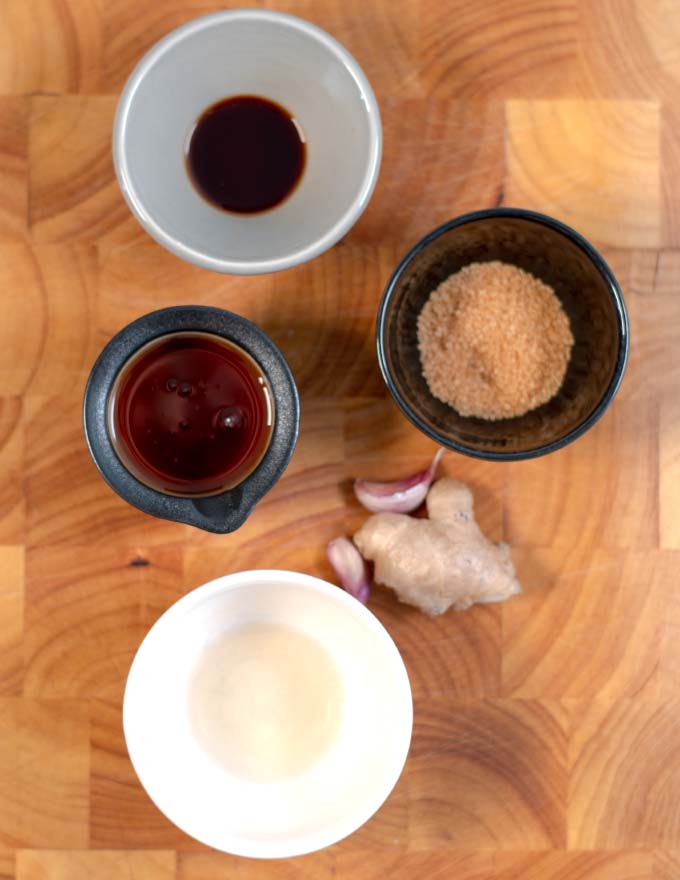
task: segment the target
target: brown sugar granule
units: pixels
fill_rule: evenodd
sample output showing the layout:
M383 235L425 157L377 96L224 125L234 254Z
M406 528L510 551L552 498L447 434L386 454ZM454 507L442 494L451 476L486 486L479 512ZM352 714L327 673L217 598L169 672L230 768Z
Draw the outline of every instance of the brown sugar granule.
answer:
M562 385L574 341L567 316L552 288L519 267L498 261L469 264L446 279L433 291L418 317L418 342L423 374L433 396L455 408L462 415L494 420L522 415L550 400Z

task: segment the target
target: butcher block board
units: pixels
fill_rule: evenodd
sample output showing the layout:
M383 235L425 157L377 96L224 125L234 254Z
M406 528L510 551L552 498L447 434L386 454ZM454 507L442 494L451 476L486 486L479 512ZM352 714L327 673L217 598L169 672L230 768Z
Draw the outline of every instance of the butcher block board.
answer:
M184 264L151 241L131 217L116 186L109 139L118 94L136 61L164 33L191 18L224 6L191 0L2 0L0 21L0 880L358 880L452 878L459 880L673 880L680 877L680 26L678 0L282 0L276 7L325 27L355 54L376 90L383 118L385 147L381 178L366 214L336 247L307 265L275 275L228 278ZM324 552L330 538L356 530L366 516L351 494L352 477L400 477L428 463L435 447L400 415L383 387L374 352L374 317L383 286L400 257L423 233L461 212L496 205L519 205L548 213L572 225L600 247L620 280L630 312L632 347L628 371L614 405L591 431L568 448L538 460L510 464L484 463L447 453L440 470L470 483L484 532L510 543L524 592L506 603L428 619L377 588L369 604L392 634L408 666L415 702L415 732L405 771L387 804L356 834L326 851L285 862L258 862L215 853L178 832L155 808L139 785L126 753L121 727L121 699L129 663L150 625L184 592L223 573L254 567L283 567L333 579ZM80 418L84 382L99 349L126 323L152 309L190 302L232 309L257 322L280 345L299 383L303 407L299 444L286 474L236 535L216 536L149 517L126 505L102 482L86 451Z

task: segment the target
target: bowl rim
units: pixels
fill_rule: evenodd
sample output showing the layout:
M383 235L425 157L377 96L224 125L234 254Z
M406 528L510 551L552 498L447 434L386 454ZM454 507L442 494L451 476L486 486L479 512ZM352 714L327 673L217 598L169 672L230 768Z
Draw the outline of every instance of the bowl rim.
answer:
M382 129L378 103L368 79L357 61L343 45L323 29L299 17L271 10L246 8L223 10L198 17L174 29L159 40L140 60L125 83L118 102L113 127L112 147L114 167L121 191L133 215L150 236L173 254L200 267L227 274L259 274L280 271L312 259L332 246L346 234L366 208L376 185L382 157ZM132 182L126 148L127 124L137 90L149 71L166 53L183 40L192 38L217 25L242 20L267 22L294 29L317 42L339 61L355 82L362 98L369 129L369 143L364 175L360 188L353 202L331 227L309 244L281 257L265 259L224 259L211 256L169 234L148 211Z
M585 237L568 225L547 215L527 209L510 207L498 207L468 212L438 226L418 241L401 260L392 274L384 290L378 310L376 333L377 356L382 375L392 397L402 412L419 430L444 447L474 458L492 461L519 461L538 457L560 449L573 442L597 422L611 403L621 383L628 359L630 339L629 320L621 288L608 264L596 249ZM400 394L390 372L385 352L386 322L387 310L399 280L412 259L439 237L452 229L478 221L499 217L516 218L534 222L552 229L569 239L587 255L604 280L614 305L618 324L619 348L616 364L609 384L597 405L581 423L559 439L522 451L479 450L449 438L427 425Z
M375 614L342 589L315 576L282 569L251 569L223 575L195 588L170 605L147 632L133 659L126 682L122 711L123 729L127 750L135 771L148 796L162 813L175 825L175 820L169 815L147 787L145 770L137 748L139 741L139 721L131 716L131 703L134 698L137 669L146 662L146 657L159 633L171 626L198 605L217 595L234 590L247 589L253 584L271 582L288 585L306 591L320 593L343 608L371 631L384 650L394 671L404 723L397 732L398 744L394 765L372 797L359 807L345 820L313 833L292 835L286 839L277 838L248 842L247 838L226 834L220 844L181 829L206 845L234 855L255 858L285 858L317 851L333 844L354 832L373 816L387 799L401 776L409 751L413 726L413 695L405 663L391 635Z

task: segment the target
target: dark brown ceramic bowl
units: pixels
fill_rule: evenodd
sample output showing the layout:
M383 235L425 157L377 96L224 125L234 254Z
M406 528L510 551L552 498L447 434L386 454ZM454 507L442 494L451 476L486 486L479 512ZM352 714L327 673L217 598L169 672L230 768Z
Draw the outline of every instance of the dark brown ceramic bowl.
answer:
M387 286L378 312L377 333L378 358L385 382L400 409L421 430L442 446L468 455L489 460L516 460L540 456L558 449L580 436L599 419L611 402L621 382L627 360L629 344L628 320L620 287L606 262L579 233L550 217L525 210L500 208L469 213L440 226L420 241L399 264ZM417 317L433 289L448 276L471 262L499 260L520 266L553 287L569 317L575 342L563 386L551 401L520 417L495 421L463 416L432 396L423 377L417 343Z

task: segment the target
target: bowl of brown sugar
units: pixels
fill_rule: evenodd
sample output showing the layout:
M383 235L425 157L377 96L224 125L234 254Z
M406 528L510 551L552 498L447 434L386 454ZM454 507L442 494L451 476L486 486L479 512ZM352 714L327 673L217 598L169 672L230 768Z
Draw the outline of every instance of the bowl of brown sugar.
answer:
M547 216L521 209L500 208L468 213L435 229L412 248L397 267L385 290L378 313L377 340L379 363L388 388L401 410L417 427L441 445L474 457L495 460L515 460L542 455L560 448L580 436L599 419L614 398L623 377L629 349L628 319L621 289L604 259L578 232Z

